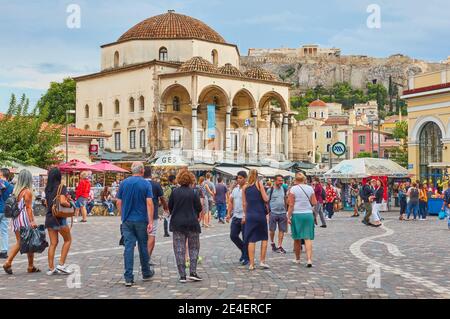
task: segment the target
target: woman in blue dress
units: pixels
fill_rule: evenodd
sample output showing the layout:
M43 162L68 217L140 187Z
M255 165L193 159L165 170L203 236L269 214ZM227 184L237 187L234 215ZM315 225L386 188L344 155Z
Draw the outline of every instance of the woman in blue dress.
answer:
M242 223L245 223L244 240L248 243L249 263L249 270L254 270L255 254L256 243L261 241L261 246L260 267L264 269L269 269L269 267L266 263L266 258L268 239L268 227L267 218L268 212L267 203L269 199L261 181L258 180L258 172L252 169L249 173L249 177L247 185L243 188L243 211L244 211Z

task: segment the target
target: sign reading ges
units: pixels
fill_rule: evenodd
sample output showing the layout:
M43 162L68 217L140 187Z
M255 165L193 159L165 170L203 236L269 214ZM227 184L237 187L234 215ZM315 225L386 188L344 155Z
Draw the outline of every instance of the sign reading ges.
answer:
M339 142L337 143L336 143L332 146L332 150L333 154L334 154L339 157L344 155L346 152L347 151L345 143Z

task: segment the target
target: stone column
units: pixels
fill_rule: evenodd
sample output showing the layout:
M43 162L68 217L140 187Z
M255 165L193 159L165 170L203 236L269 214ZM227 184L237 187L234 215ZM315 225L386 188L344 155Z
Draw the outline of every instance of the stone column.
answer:
M197 145L198 125L197 110L197 106L192 106L192 123L191 127L192 131L191 133L192 139L192 148L193 154L198 147Z
M283 141L284 147L283 152L285 155L287 161L289 158L289 117L286 113L284 116L283 114Z
M225 124L225 136L226 134L225 143L225 150L226 158L228 158L228 153L231 152L231 106L227 107L227 108Z
M253 131L253 142L252 140L253 146L253 153L255 157L257 156L259 147L258 128L258 122L257 109L254 109L252 112Z

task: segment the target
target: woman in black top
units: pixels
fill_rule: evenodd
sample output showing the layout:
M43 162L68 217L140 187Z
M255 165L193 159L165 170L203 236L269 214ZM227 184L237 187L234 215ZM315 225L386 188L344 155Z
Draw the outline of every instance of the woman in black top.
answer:
M377 179L374 193L373 208L373 213L372 217L373 219L372 226L378 227L381 226L381 217L380 213L384 195L384 189L380 180L378 180Z
M201 218L200 214L202 210L202 206L200 200L199 193L194 191L191 186L195 184L195 176L187 170L182 170L177 177L177 181L181 187L174 189L169 199L170 223L170 229L173 233L173 246L181 283L186 283L186 241L188 242L190 265L190 274L187 278L191 280L198 281L202 280L196 273L197 263L200 246L200 237L201 229L199 221Z
M52 206L62 179L61 173L58 168L54 168L49 171L47 185L45 189L47 208L47 212L45 222L45 226L48 231L50 242L48 253L49 270L46 275L66 274L67 275L72 273L65 264L70 248L72 242L70 226L69 228L66 218L55 218L52 213ZM54 264L55 252L58 245L58 237L59 233L63 238L64 242L62 247L60 260L58 266L55 268ZM67 195L67 188L63 185L61 194Z

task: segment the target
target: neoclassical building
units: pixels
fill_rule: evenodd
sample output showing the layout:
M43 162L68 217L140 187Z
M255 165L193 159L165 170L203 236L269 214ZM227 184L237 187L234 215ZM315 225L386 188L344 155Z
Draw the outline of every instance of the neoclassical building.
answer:
M162 152L174 151L179 153L192 162L224 162L237 163L258 162L269 159L283 161L291 158L293 150L291 143L293 121L289 103L289 84L282 82L274 75L260 68L240 70L240 54L237 46L226 42L223 37L199 20L170 11L141 22L126 32L115 42L101 46L101 72L77 77L76 123L79 128L101 131L112 135L111 139L102 141L101 146L116 152L139 152L150 153L154 156Z
M409 88L402 97L408 101L408 117L409 135L408 139L409 167L410 173L418 179L425 180L433 179L435 181L440 180L443 176L447 174L450 167L450 68L448 67L441 71L417 75L409 79Z

